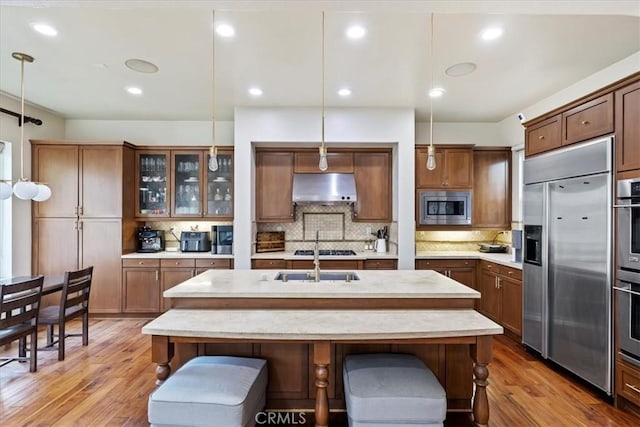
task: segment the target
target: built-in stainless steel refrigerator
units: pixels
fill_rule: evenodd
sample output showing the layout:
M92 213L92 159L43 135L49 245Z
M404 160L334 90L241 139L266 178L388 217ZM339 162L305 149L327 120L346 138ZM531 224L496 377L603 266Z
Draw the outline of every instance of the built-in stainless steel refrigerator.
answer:
M524 259L523 268L523 340L524 344L611 395L612 371L612 332L611 321L612 267L612 163L613 138L607 137L530 158L524 161L523 176Z

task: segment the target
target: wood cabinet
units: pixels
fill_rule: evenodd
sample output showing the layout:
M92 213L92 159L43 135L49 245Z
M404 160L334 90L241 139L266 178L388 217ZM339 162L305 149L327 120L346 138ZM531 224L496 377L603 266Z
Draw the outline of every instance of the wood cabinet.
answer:
M525 133L525 156L530 156L552 150L558 148L562 145L562 134L561 127L562 119L560 113L554 116L526 128Z
M499 323L506 329L519 338L522 333L522 271L508 267L485 261L481 261L480 284L480 291L482 294L482 303L480 309L482 313Z
M201 273L209 269L233 269L233 260L229 258L218 258L214 259L195 259L196 275Z
M358 222L392 222L392 200L391 151L385 151L383 152L356 152L353 154L354 158L354 172L356 185L357 197L353 212L353 221Z
M397 270L397 259L365 259L362 267L366 270Z
M336 259L321 260L321 270L360 270L364 269L369 270L378 269L393 270L397 269L397 259L368 259L364 260ZM313 260L307 259L296 260L274 259L252 259L252 269L295 269L312 270L314 267Z
M562 113L562 145L567 145L587 140L613 132L614 128L614 120L613 113L614 109L613 94L609 93L592 100L591 100Z
M252 259L251 264L253 269L287 269L287 262L283 259Z
M256 166L255 197L256 201L255 212L255 218L257 222L293 222L295 218L292 197L294 162L294 152L266 151L256 151Z
M476 281L476 260L468 259L417 259L415 262L416 269L421 270L434 270L467 286L477 290Z
M160 311L160 278L159 267L143 267L139 268L122 268L123 297L122 310L125 313L156 313Z
M618 407L632 409L635 413L640 414L640 370L638 367L618 358L616 361L616 403ZM635 405L630 407L629 403Z
M209 151L198 148L168 150L140 149L136 151L136 184L135 195L136 217L146 220L156 218L210 218L218 220L231 220L233 216L233 154L231 149L218 148L218 171L212 171L208 169Z
M426 169L427 154L427 146L417 146L415 154L415 166L416 188L459 189L469 189L472 187L473 167L473 151L471 146L448 146L438 145L435 147L436 159L436 168L430 171Z
M196 259L175 258L177 259L160 259L160 290L159 301L160 311L164 312L170 308L170 300L163 297L163 292L189 279L195 275Z
M362 260L343 260L329 259L320 261L320 270L341 270L345 269L354 270L362 269ZM287 263L287 269L296 269L313 270L314 268L313 260L308 259L304 260L289 260Z
M327 154L328 169L324 172L320 170L318 166L319 162L319 153L317 149L311 152L296 152L295 156L294 173L354 173L354 161L352 152L337 152L329 151Z
M126 143L96 143L86 144L75 142L33 140L32 168L34 180L48 183L52 189L52 196L47 202L33 203L32 232L33 236L32 253L32 274L56 275L90 266L94 267L89 307L91 313L119 313L121 309L121 275L112 273L119 270L121 253L136 250L136 225L133 215L133 186L134 154L133 147ZM44 306L55 303L53 298L45 298Z
M615 92L615 106L616 116L615 125L616 147L616 170L619 172L640 169L640 119L640 80L623 88Z
M474 168L472 214L472 227L479 228L509 229L511 225L511 162L512 154L510 149L475 149L473 158Z

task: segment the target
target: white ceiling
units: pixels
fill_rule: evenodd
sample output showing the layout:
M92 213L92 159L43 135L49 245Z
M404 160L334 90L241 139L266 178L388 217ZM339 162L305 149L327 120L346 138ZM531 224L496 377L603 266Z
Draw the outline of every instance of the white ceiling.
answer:
M323 99L322 70L322 11L325 11L325 70L324 101L327 107L412 107L419 121L428 120L429 102L427 95L431 65L435 84L446 88L446 95L433 101L434 120L441 122L496 122L640 50L640 1L309 1L10 1L0 0L0 92L19 97L20 63L10 56L13 51L25 52L35 57L35 63L25 65L25 96L28 101L73 119L164 120L210 120L212 116L213 83L215 79L216 120L232 120L234 106L321 106ZM236 37L229 39L215 37L215 75L213 71L213 8L217 23L226 22L236 27ZM157 64L159 73L142 75L123 66L128 58L140 58ZM466 77L448 77L443 71L457 62L476 62L477 70ZM503 37L490 43L480 40L479 33L486 25L499 25L505 29ZM29 25L34 22L46 22L58 28L59 36L50 39L34 32ZM343 33L353 22L366 26L367 36L359 41L348 40ZM433 62L429 54L430 12L434 14ZM142 87L145 93L137 98L123 91L129 84ZM258 99L246 94L250 85L260 86L265 93ZM354 91L350 98L340 98L335 92L344 85Z

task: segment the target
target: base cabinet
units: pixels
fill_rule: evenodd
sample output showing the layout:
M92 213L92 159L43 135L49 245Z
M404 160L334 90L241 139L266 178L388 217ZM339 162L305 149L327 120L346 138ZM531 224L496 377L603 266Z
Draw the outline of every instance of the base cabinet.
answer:
M482 303L479 310L488 317L499 323L507 330L519 338L522 334L522 271L508 267L492 263L485 261L481 261L480 280L480 291L482 294Z
M640 416L640 368L625 361L618 359L616 362L616 406L622 409L626 409Z
M373 270L377 269L392 270L397 269L397 259L377 259L355 260L333 260L322 260L320 263L320 270L341 270L345 269L356 270ZM306 259L302 260L268 259L253 259L251 263L253 269L293 269L314 270L313 260Z

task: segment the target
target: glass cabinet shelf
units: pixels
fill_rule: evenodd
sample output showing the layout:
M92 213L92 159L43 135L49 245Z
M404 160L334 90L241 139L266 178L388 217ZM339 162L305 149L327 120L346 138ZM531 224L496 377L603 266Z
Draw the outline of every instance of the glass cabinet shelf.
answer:
M160 153L139 153L137 156L137 167L139 172L138 176L137 189L136 211L137 215L150 216L169 216L169 209L167 201L167 173L169 162L168 154Z

